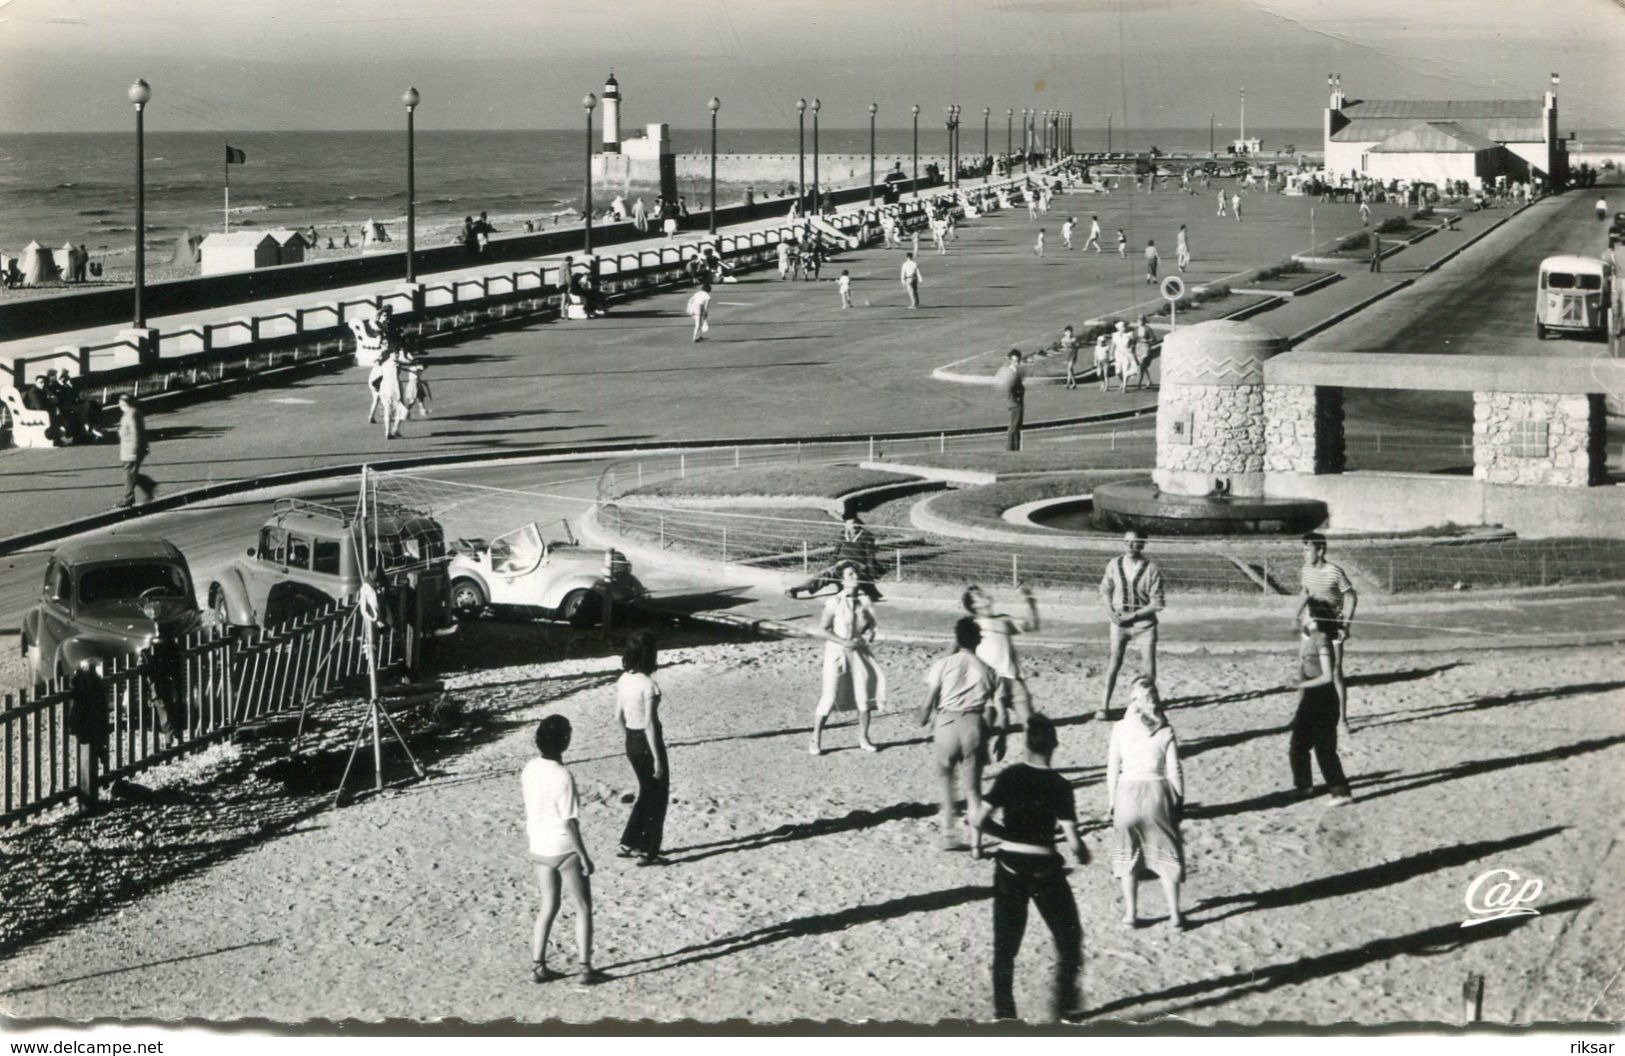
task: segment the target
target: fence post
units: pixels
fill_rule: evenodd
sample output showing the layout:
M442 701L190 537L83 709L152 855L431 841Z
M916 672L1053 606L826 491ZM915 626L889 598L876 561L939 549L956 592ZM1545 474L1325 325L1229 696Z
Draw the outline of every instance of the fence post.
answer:
M727 533L726 526L722 526L722 564L726 567L728 563L727 542Z
M641 461L637 465L637 480L640 487L642 484L643 471Z
M875 444L874 437L870 436L868 442L868 460L872 462L875 458Z
M665 522L664 513L663 511L658 514L659 520L659 549L665 550Z
M895 563L895 576L897 582L902 582L901 549L894 549Z
M736 469L740 466L740 450L738 446L735 446L734 451L734 465Z
M1019 586L1019 555L1015 553L1011 553L1011 583L1012 587Z
M1545 553L1540 554L1540 578L1539 583L1543 588L1547 583L1547 563Z
M680 477L686 477L686 453L680 453Z
M808 543L805 539L802 541L803 561L803 574L809 572L809 548Z
M1115 430L1112 430L1110 434L1110 450L1115 450Z
M939 453L945 453L945 432L939 432Z
M1388 592L1391 596L1395 591L1395 570L1393 558L1389 558L1387 563L1388 569Z

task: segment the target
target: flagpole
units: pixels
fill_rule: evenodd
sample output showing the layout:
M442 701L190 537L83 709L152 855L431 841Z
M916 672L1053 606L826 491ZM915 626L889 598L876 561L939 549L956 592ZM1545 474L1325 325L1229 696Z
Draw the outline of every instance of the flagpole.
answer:
M224 192L224 231L229 235L229 180L230 158L230 147L227 143L224 170L225 179Z

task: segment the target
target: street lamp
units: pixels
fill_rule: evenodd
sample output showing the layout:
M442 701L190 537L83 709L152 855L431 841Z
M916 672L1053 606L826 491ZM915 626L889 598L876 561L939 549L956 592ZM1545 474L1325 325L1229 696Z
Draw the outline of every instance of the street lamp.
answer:
M818 207L819 199L819 112L821 108L821 101L815 97L811 105L813 116L813 170L812 193L812 211L814 215L820 215Z
M1031 149L1030 134L1031 130L1030 121L1030 108L1023 107L1023 118L1024 139L1023 152L1023 169L1024 175L1028 172Z
M592 237L592 176L593 112L597 104L597 97L590 92L583 97L582 104L586 113L586 177L584 221L584 253L589 255L593 254Z
M872 101L868 107L868 111L870 119L870 173L868 203L871 207L874 203L875 175L875 155L876 151L875 134L875 128L878 105Z
M913 122L913 136L912 159L913 178L912 189L917 198L919 191L918 153L918 122L921 108L917 103L912 105L911 110Z
M1007 138L1006 161L1006 177L1011 174L1013 155L1013 120L1014 112L1013 108L1007 108Z
M953 104L948 107L948 118L946 124L949 139L948 148L949 183L950 189L957 189L958 183L958 148L957 133L959 125L959 116L960 108L957 104Z
M805 112L808 104L804 98L799 98L794 106L798 112L798 179L796 188L798 205L804 209L806 192L805 173Z
M407 226L406 281L413 284L416 280L415 269L415 166L414 162L415 148L415 108L420 102L420 93L412 86L403 93L402 100L407 112Z
M144 186L144 109L153 94L146 80L138 79L128 88L128 97L136 110L136 138L137 142L136 177L137 188L136 211L134 292L133 303L134 327L139 330L145 327L143 300L145 253Z
M1112 134L1113 114L1108 112L1108 123L1107 127L1108 137L1108 153L1110 153L1112 149Z
M982 162L985 166L984 173L984 184L990 180L992 166L989 151L989 123L991 111L989 107L984 106L984 146Z
M717 231L716 204L716 167L717 145L717 115L721 104L718 97L713 96L708 103L711 116L711 154L710 177L710 211L709 234L716 235Z

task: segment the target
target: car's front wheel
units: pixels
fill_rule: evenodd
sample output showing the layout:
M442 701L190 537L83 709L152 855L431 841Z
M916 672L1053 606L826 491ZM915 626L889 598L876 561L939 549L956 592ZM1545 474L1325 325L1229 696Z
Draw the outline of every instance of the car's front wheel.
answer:
M558 610L561 618L576 627L591 627L601 623L604 606L602 596L595 590L579 589L567 594Z
M228 603L223 589L217 584L211 584L209 591L209 606L217 626L228 629L233 626Z
M451 584L450 595L452 609L458 618L472 618L484 611L488 604L488 597L483 587L475 580L465 577L454 579Z

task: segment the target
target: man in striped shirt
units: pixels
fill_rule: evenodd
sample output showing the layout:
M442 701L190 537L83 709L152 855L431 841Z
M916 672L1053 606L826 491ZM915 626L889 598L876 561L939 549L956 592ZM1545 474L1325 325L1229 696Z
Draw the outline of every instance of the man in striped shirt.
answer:
M1333 664L1333 682L1339 701L1339 714L1344 716L1343 725L1346 732L1347 700L1343 669L1344 648L1357 607L1357 592L1345 571L1339 566L1326 560L1327 541L1322 533L1310 532L1303 537L1304 553L1300 594L1303 598L1295 622L1301 622L1306 609L1317 630L1326 635L1331 644Z
M1143 556L1147 536L1141 529L1131 529L1124 533L1124 553L1109 561L1098 590L1107 607L1110 619L1110 654L1101 706L1095 717L1102 720L1109 719L1112 694L1130 641L1139 641L1141 672L1155 682L1156 676L1157 614L1166 606L1161 572L1156 564Z

